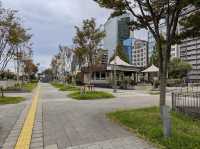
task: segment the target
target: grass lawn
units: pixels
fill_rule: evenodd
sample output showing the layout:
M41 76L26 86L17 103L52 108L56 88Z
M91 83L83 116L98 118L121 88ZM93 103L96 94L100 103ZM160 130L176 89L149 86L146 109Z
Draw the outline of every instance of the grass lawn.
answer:
M75 99L82 100L88 100L103 99L110 98L114 98L114 97L111 93L99 91L95 91L89 92L89 91L81 95L80 92L81 91L75 92L74 92L68 95L71 97Z
M23 97L0 97L0 105L7 104L16 104L25 100Z
M80 89L78 87L71 85L66 85L59 83L51 83L53 86L57 88L61 91L77 91Z
M22 84L22 89L26 90L30 92L35 88L36 88L37 84L38 83L24 83L26 84Z
M21 92L19 91L31 92L37 85L37 83L35 82L28 82L30 83L26 83L20 84L22 85L17 84L14 86L9 87L4 91L10 91Z
M53 86L54 86L54 87L59 89L60 88L64 87L64 84L54 82L50 84Z
M80 89L78 87L70 85L66 85L66 86L60 88L60 91L78 91Z
M159 113L159 108L155 107L152 108L138 109L124 111L120 111L114 112L108 114L108 117L114 121L119 123L125 126L135 133L139 136L157 145L161 148L170 149L200 149L200 120L195 120L191 118L178 113L172 112L172 134L171 138L164 139L162 131L162 124Z

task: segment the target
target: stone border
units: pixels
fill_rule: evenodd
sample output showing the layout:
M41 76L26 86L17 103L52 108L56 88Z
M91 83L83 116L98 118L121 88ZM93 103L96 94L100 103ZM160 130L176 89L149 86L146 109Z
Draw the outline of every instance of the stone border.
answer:
M43 149L44 147L44 140L43 125L43 114L42 105L41 101L39 101L37 111L35 120L33 129L31 142L30 147L30 149Z
M10 132L6 140L5 141L4 145L3 143L3 148L1 149L11 149L15 147L16 143L21 132L21 130L25 121L27 113L28 113L29 108L31 104L31 102L27 103L27 104L20 115L18 120L16 122L14 126Z

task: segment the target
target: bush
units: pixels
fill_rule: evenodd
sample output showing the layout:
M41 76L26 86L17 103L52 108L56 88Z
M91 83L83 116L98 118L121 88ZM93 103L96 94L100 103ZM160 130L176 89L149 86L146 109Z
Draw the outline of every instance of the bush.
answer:
M38 80L31 80L30 83L38 83Z
M169 87L173 87L182 86L183 82L181 79L168 79L167 82L167 86ZM156 80L155 83L155 88L159 88L158 87L160 84L160 80Z
M182 84L182 80L180 79L168 79L167 82L167 86L172 87L180 86Z

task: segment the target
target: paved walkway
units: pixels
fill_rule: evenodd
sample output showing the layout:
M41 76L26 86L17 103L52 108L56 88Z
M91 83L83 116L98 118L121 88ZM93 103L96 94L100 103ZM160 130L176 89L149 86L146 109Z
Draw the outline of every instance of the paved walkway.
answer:
M152 96L147 95L143 96L135 94L135 97L123 98L119 97L115 99L91 101L80 101L72 100L66 96L66 93L58 91L51 86L47 84L41 84L42 91L41 92L41 97L43 104L43 118L44 140L44 146L48 147L52 147L56 145L60 149L149 149L154 148L142 140L134 136L129 132L122 128L118 125L110 121L106 118L105 113L119 109L149 106L155 105L159 102Z
M115 94L116 98L107 100L79 101L70 99L67 95L69 93L59 91L48 84L44 84L40 83L40 99L37 107L36 116L33 128L30 149L154 149L154 147L143 140L137 137L117 124L112 122L104 115L109 112L121 109L146 107L157 105L159 97L136 91L127 91L119 90L119 92ZM30 100L22 103L23 104L4 106L0 106L0 141L1 145L5 141L3 149L12 149L14 145L15 145L23 124L27 115L27 112L31 104ZM1 131L2 125L6 131ZM109 89L103 89L107 91L113 91ZM10 119L5 119L10 116ZM7 125L8 129L5 129Z
M8 136L12 130L17 121L20 117L20 116L28 103L30 103L31 94L29 93L18 93L20 94L14 93L15 94L10 93L5 95L10 96L22 96L29 100L27 100L23 102L18 104L4 105L0 105L0 148L2 148Z

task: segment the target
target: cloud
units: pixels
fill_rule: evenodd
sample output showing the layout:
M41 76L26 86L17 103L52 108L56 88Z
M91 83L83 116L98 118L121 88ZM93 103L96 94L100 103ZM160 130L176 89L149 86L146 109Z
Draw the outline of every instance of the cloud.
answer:
M10 8L14 9L19 11L17 15L22 16L22 20L26 27L31 28L31 33L33 33L33 39L34 46L33 44L34 56L35 62L40 62L42 68L49 66L52 56L57 53L59 43L70 46L72 45L72 39L74 35L74 25L80 25L83 19L87 19L92 17L96 18L98 24L103 24L109 16L110 11L99 7L93 0L2 0L3 7Z

